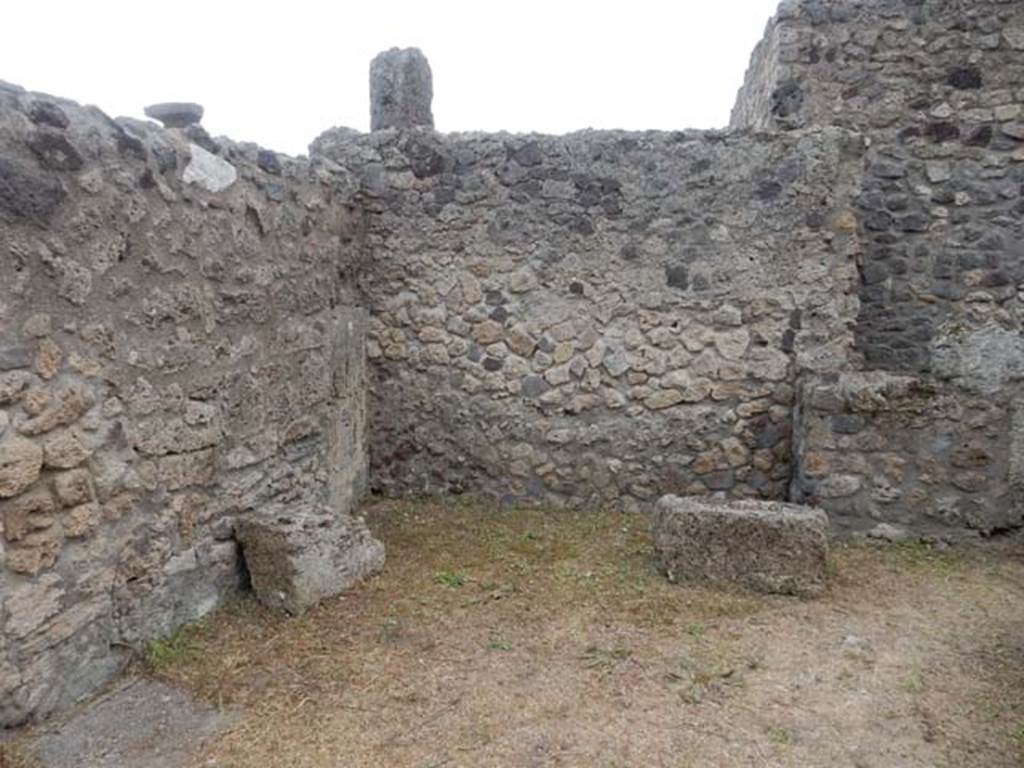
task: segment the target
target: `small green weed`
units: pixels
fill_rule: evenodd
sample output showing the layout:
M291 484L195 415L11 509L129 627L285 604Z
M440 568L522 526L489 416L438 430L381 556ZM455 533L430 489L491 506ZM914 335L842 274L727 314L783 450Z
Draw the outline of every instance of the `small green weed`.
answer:
M1020 750L1024 751L1024 725L1020 725L1011 735L1012 739L1014 740Z
M460 572L445 570L435 574L435 582L451 588L457 588L461 587L466 583L467 579L466 575Z
M602 675L610 673L623 663L632 657L632 652L624 648L603 649L596 646L589 646L580 657L586 668L597 671Z
M908 693L921 693L925 687L923 675L919 668L913 668L901 684L902 690Z
M901 564L911 568L924 569L941 574L952 574L963 557L955 550L941 549L931 542L916 540L892 544L890 550Z
M157 672L172 666L197 659L199 654L199 648L195 641L201 625L197 624L188 624L179 628L167 638L154 640L147 645L144 652L144 660L147 667L152 671Z

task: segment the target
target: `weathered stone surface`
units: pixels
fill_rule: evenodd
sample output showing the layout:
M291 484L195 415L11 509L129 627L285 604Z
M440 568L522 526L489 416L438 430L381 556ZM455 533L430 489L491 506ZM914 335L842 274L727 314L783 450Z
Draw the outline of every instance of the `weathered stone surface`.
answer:
M835 377L806 376L801 384L797 443L790 499L824 507L834 525L844 531L867 533L884 524L920 535L952 539L1014 528L1024 525L1024 510L1008 487L1019 482L1019 470L1013 468L1024 446L1020 438L1021 405L1014 391L980 386L980 378L971 389L932 378L874 371L845 373Z
M241 585L237 543L230 539L235 515L285 499L297 504L329 499L338 510L351 510L366 487L365 313L351 308L357 298L353 265L360 261L360 213L342 184L333 185L310 161L262 156L255 146L208 140L197 150L198 125L170 133L147 121L111 121L96 109L0 86L0 470L0 728L67 707L123 669L128 648L137 648L207 613Z
M60 387L45 407L34 417L23 422L19 425L18 429L23 435L34 436L44 434L56 428L74 423L93 405L93 398L89 390L78 383Z
M935 373L942 378L955 381L965 388L983 393L994 394L1006 390L1009 385L1024 379L1024 340L1019 329L1008 329L992 323L966 332L964 328L958 328L948 334L940 332L932 342L931 356Z
M745 500L726 502L700 497L665 496L658 501L655 510L655 546L662 565L670 580L681 582L737 583L762 592L812 596L820 594L827 584L828 519L823 510L778 502Z
M83 469L79 469L60 473L54 476L54 489L59 502L66 507L73 507L93 500L94 494L91 475L89 471Z
M407 135L383 132L363 137L329 132L316 141L311 152L358 175L380 208L368 224L388 256L369 260L363 282L373 318L370 334L378 385L374 390L374 482L383 490L400 493L472 488L500 498L636 508L657 489L688 487L700 481L689 460L733 437L743 445L729 454L745 463L706 471L707 482L734 495L779 498L785 494L796 371L803 367L834 369L845 362L857 305L840 298L853 275L854 240L838 240L828 228L804 229L808 216L837 217L854 206L846 196L862 166L855 141L838 131L759 137L659 133L587 132L566 137L533 136L437 135L432 148L460 170L434 175L411 174ZM685 257L687 286L669 285L664 264ZM770 466L753 474L753 451L775 449ZM765 188L781 187L778 195L759 195L750 169L763 169ZM512 455L520 443L532 446L544 459L527 462ZM801 176L801 185L775 180L778 167ZM575 440L551 443L550 435L581 434L586 450ZM698 184L716 204L694 198L691 184ZM818 187L834 191L824 212ZM363 175L368 157L379 170ZM801 315L805 303L823 310Z
M60 129L66 128L70 122L65 112L55 102L45 99L38 99L31 102L29 114L30 119L36 124L45 125Z
M58 372L64 357L63 350L54 342L50 339L42 339L39 344L35 357L34 366L37 374L46 381L52 380Z
M1015 42L1024 23L1024 5L993 0L980 0L967 6L943 0L923 6L872 0L851 5L837 0L806 0L773 20L753 57L733 114L732 126L756 128L839 125L863 131L871 140L856 206L868 236L863 238L856 342L869 368L957 377L963 387L1001 386L1020 358L1020 316L1016 309L993 324L992 305L1011 293L1021 256L1012 245L1018 239L1020 211L1007 215L996 203L1014 187L1013 157L1019 146L1019 88L1024 75ZM898 25L926 47L933 91L923 94L921 61L894 54L887 33ZM772 111L767 94L784 80L800 82L803 96L799 110L783 118ZM963 30L952 44L951 29Z
M257 597L267 606L294 615L300 614L325 599L337 595L380 569L384 561L384 547L372 537L361 519L337 513L325 507L276 505L240 520L236 531Z
M402 49L394 48L377 55L370 64L371 127L373 131L389 128L433 127L434 123L431 107L433 92L431 71L427 59L419 49L414 48Z
M56 564L62 544L60 532L55 526L50 525L43 529L31 532L21 538L16 546L11 546L6 553L6 566L15 573L33 577L41 572L51 568ZM52 681L43 679L30 681L34 688L43 689Z
M83 436L72 429L63 429L48 433L42 441L44 466L55 469L70 469L79 465L89 458L92 452L83 441Z
M899 543L907 541L911 539L911 535L906 529L886 523L880 523L867 531L867 537L870 539L885 541L892 543Z
M64 535L69 538L82 538L87 536L101 525L103 517L103 510L97 502L87 502L75 506L67 511L64 516L63 523ZM83 498L90 498L87 494Z
M22 219L38 223L45 223L69 196L59 182L9 158L0 158L0 211L15 220Z
M0 498L14 496L22 492L35 482L40 474L43 458L42 448L34 442L13 435L0 439Z
M45 131L40 131L31 136L26 142L29 148L43 166L51 170L57 171L72 172L80 170L84 166L84 161L81 155L65 136Z
M429 131L429 70L420 56L398 52L381 56L374 80L374 124L412 130L330 131L302 160L211 137L197 124L168 132L148 121L110 120L94 109L0 85L0 440L26 439L44 452L34 483L0 502L5 519L2 565L17 584L58 583L76 598L24 640L0 629L0 725L47 713L117 672L125 645L138 645L210 610L239 584L233 520L279 506L351 509L368 483L384 492L478 491L508 501L642 509L661 493L676 491L820 503L839 530L860 533L887 524L917 536L987 535L1021 528L1024 463L1020 205L1024 3L793 0L783 5L754 56L733 122L754 132L582 132L566 136L442 135ZM368 411L363 335L374 381ZM21 601L13 626L33 624ZM367 421L376 459L367 473ZM371 314L342 309L365 299Z
M658 391L647 397L644 401L645 406L652 410L659 410L670 407L684 401L684 395L678 390L674 389L667 389Z
M54 574L47 574L33 582L13 591L3 603L4 608L12 618L6 628L11 637L20 640L30 635L38 629L49 619L61 611L61 602L65 595L65 591L61 586L61 578Z
M281 162L276 152L268 150L260 150L257 156L257 164L259 168L267 173L274 175L280 175L282 171Z
M78 768L82 766L117 766L121 768L182 768L204 743L230 724L233 718L230 712L222 711L164 683L140 678L130 678L118 684L99 701L77 712L33 739L30 747L45 768Z
M9 501L0 502L0 511L2 511L4 534L8 542L21 542L35 532L51 528L55 522L56 505L49 491L44 488L38 488Z
M212 193L222 192L234 184L238 176L236 168L230 163L197 144L189 144L190 160L183 173L183 182L191 184L195 184Z
M28 368L32 363L32 354L31 350L28 346L20 345L15 346L6 346L0 347L0 371L8 371L15 369Z
M18 371L0 373L0 405L6 405L18 399L22 393L29 385L32 379L31 375L26 371Z
M182 128L201 122L205 109L199 104L187 102L166 102L147 106L143 109L145 115L161 122L165 128Z

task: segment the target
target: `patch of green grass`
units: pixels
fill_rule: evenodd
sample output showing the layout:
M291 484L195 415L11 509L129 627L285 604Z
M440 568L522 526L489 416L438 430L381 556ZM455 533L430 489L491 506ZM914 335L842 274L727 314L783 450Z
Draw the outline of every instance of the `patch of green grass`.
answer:
M631 658L633 654L629 649L621 648L604 649L596 646L588 646L580 657L586 668L596 671L603 676L612 672L623 663Z
M159 672L170 667L195 660L199 654L199 648L196 642L196 636L201 627L201 624L186 624L179 628L167 638L154 640L147 645L144 651L143 658L146 665L152 672Z
M467 580L467 576L463 573L456 571L445 570L435 573L435 582L451 588L458 588L463 586Z
M379 636L380 642L393 642L399 639L402 633L402 625L399 617L391 612L382 620Z
M832 556L828 557L826 564L826 571L828 579L835 579L840 573L840 565L835 555L836 548L834 546Z
M1024 750L1024 725L1021 725L1012 732L1011 737L1015 742L1020 750Z
M489 642L488 649L492 651L496 651L507 652L512 650L512 644L505 640L497 640L490 643Z
M919 540L896 543L889 545L889 551L899 564L915 568L927 569L936 572L946 574L953 572L960 563L961 557L959 553L950 549L939 549L932 543Z
M705 625L698 623L692 623L686 626L686 632L693 637L700 637L704 635L706 631Z
M900 686L903 691L914 694L921 693L925 687L923 675L919 668L913 668L910 672L903 680Z
M736 617L758 611L762 603L743 592L714 589L681 589L665 580L654 557L649 517L606 510L573 510L532 507L506 509L485 498L463 497L417 503L404 500L389 503L373 516L372 524L393 553L408 553L401 569L435 574L432 581L453 588L480 585L482 592L466 605L477 610L495 602L486 598L489 583L507 585L503 592L548 607L567 604L600 607L640 627L680 626L714 617ZM398 601L405 604L434 599L411 591Z
M771 741L776 744L782 746L787 745L791 742L791 737L788 731L781 727L771 727L768 731L768 735Z

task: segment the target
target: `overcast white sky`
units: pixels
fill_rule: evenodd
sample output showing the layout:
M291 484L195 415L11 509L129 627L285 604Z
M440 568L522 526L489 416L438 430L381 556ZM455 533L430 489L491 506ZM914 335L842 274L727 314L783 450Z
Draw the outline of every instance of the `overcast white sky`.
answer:
M241 2L173 0L5 0L4 39L0 49L0 79L102 108L111 115L142 116L142 106L159 101L198 101L207 109L203 124L212 134L253 141L280 151L300 155L319 132L336 124L368 130L368 64L375 53L393 46L419 46L433 65L435 126L442 131L481 130L558 133L584 128L674 129L724 127L751 52L779 0L631 0L575 2L556 0L401 0Z

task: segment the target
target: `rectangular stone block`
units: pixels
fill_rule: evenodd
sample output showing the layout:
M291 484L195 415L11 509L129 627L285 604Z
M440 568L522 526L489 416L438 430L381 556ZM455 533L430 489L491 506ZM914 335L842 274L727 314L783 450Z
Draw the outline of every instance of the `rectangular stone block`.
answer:
M240 520L236 531L257 597L262 603L276 610L298 615L325 599L340 593L383 567L385 547L371 535L362 519L335 512L327 507L312 505L273 505L259 514Z
M821 509L771 501L743 500L728 501L699 497L681 497L669 495L661 498L656 504L655 547L668 578L673 582L720 583L737 583L760 592L788 594L808 597L818 595L826 586L828 546L828 517Z

